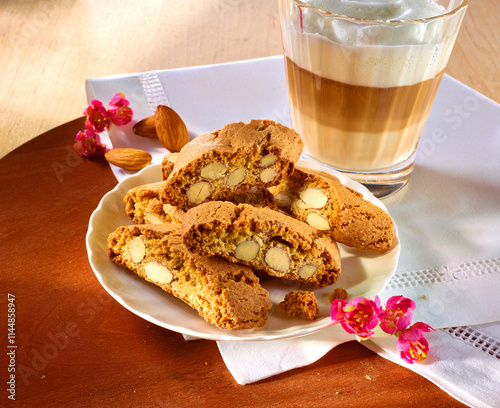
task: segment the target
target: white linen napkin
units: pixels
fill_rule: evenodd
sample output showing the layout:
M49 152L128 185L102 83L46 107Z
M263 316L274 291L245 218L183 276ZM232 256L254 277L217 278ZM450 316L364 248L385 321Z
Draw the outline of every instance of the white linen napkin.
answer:
M409 365L402 360L394 346L394 339L389 338L363 342L366 347L397 364L404 366L421 375L437 385L446 392L463 403L474 408L487 407L495 408L500 406L500 340L500 323L487 325L444 329L426 334L426 338L429 342L431 349L431 353L423 363Z
M157 104L166 104L174 109L186 124L191 138L220 128L229 123L241 121L246 123L253 119L271 119L290 127L290 119L284 77L282 56L215 65L203 66L92 79L86 80L86 90L88 102L94 99L100 100L105 106L115 93L120 92L125 94L134 112L134 120L127 126L110 128L109 133L105 132L101 134L102 141L110 147L133 147L149 151L153 157L152 163L160 163L166 152L158 140L140 137L132 133L133 124L142 119L153 114ZM133 173L111 165L112 169L119 182ZM281 69L276 69L280 65Z
M473 406L495 406L500 404L500 299L498 292L500 281L500 106L445 74L420 144L414 172L407 186L397 194L383 201L398 226L401 249L398 271L380 295L383 301L393 295L402 295L412 298L417 304L413 321L424 321L439 330L427 334L431 349L428 359L422 364L409 365L400 359L393 338L377 339L362 343L379 354L424 376L464 403ZM152 114L157 103L166 103L176 110L185 121L192 137L240 120L245 122L257 118L272 119L290 126L282 56L224 64L93 79L86 82L88 100L97 98L105 104L117 92L123 92L130 101L137 120ZM218 342L218 347L228 368L238 383L247 384L316 361L338 344L353 339L335 326L300 338L259 342ZM125 145L148 150L153 154L153 162L159 163L165 154L158 142L131 135L131 126L113 130L103 137L104 142L116 147ZM118 181L129 174L112 166ZM465 380L470 373L475 375L473 381Z

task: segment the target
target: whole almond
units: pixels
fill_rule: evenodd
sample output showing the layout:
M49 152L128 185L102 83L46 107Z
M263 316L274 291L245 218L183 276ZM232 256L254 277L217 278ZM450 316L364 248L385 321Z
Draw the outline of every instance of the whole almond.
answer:
M186 125L177 113L169 107L164 105L158 105L155 112L155 121L157 137L165 148L171 152L179 152L182 147L189 142L189 137Z
M156 126L155 124L156 120L154 115L142 119L133 126L133 132L138 135L143 137L152 138L157 138Z
M143 168L149 165L152 160L152 156L147 152L139 149L127 148L115 148L105 153L105 159L110 163L126 170L138 170Z

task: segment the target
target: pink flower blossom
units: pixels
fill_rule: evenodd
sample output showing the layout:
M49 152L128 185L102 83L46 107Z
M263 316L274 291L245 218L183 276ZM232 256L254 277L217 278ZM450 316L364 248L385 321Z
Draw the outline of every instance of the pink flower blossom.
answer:
M397 348L400 352L401 357L408 363L413 364L413 361L421 361L425 359L429 350L428 342L422 333L434 330L432 327L422 322L418 322L408 328L398 333Z
M349 302L339 299L333 301L331 311L331 317L334 323L340 323L344 330L361 338L367 338L374 334L373 330L379 323L378 313L380 312L380 301L377 295L373 301L362 297L356 298Z
M96 132L99 133L103 131L109 127L110 121L108 113L100 101L94 99L89 106L85 109L83 113L87 118L85 122L85 127L88 129L92 129Z
M408 298L401 296L394 296L389 298L384 309L378 316L380 320L380 328L386 333L392 335L396 332L406 329L410 324L413 316L412 312L416 306L414 301Z
M83 132L79 131L76 136L76 142L74 145L74 149L81 155L88 156L103 155L106 149L106 145L102 144L99 135L91 129L85 129Z
M133 111L129 106L129 100L125 99L125 95L121 93L116 93L113 97L109 102L108 109L108 114L110 119L112 123L118 126L124 125L128 123L132 120L133 115Z
M360 297L349 302L337 299L332 302L331 317L334 323L340 323L346 332L357 335L360 339L366 339L375 334L374 330L378 324L383 332L397 337L397 348L402 359L411 364L415 361L421 361L425 359L429 350L429 345L423 333L435 330L430 326L422 322L418 322L409 327L413 316L412 312L416 307L415 302L402 296L396 296L389 298L384 308L380 308L380 301L377 295L373 301Z

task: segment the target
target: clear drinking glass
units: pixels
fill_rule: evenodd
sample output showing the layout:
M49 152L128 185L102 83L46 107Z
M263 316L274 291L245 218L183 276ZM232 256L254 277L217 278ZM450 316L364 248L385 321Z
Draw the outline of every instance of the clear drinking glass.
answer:
M402 20L392 21L347 17L318 9L298 0L279 0L283 44L290 106L293 126L302 136L305 146L305 154L311 158L344 173L368 187L376 197L383 197L397 191L406 184L413 168L417 146L454 44L468 4L466 0L435 1L447 10L440 16L408 21Z

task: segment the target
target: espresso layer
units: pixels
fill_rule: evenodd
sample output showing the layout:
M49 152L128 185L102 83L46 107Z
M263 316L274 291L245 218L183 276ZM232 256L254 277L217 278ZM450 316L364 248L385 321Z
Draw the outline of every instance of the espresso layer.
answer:
M393 87L372 87L351 85L325 78L301 68L287 57L286 66L291 101L295 109L299 110L301 114L316 122L320 125L345 131L372 133L397 131L416 124L427 118L444 71L439 72L437 76L413 85Z
M287 58L286 63L292 115L294 126L299 132L304 141L306 153L318 160L341 170L352 171L376 171L392 167L409 159L414 153L428 116L443 73L442 71L435 77L413 85L381 88L351 85L323 78L299 67Z

